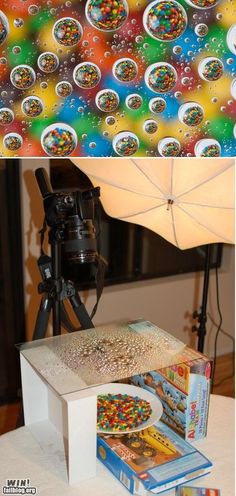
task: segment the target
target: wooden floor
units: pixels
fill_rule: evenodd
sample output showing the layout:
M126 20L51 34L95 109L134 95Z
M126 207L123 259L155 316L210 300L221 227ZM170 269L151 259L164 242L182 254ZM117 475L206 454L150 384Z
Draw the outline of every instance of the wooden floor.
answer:
M212 392L215 394L226 396L235 397L234 367L234 358L232 354L228 354L218 358L216 364L215 378L214 383L215 385ZM15 403L7 405L0 407L0 434L2 434L12 430L16 428L17 420L19 417L21 407L20 403Z

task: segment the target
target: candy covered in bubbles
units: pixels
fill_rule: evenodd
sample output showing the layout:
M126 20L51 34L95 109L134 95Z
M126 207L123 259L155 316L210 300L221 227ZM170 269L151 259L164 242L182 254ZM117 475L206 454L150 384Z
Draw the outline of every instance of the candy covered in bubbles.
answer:
M181 146L179 141L175 138L171 137L165 137L158 142L158 151L161 156L166 157L174 157L178 156L181 150Z
M101 79L101 72L99 68L96 64L89 62L82 62L76 66L73 72L73 77L75 84L81 88L88 89L90 89L96 87L99 83Z
M171 64L163 62L159 62L150 65L147 69L145 73L145 82L148 88L154 92L159 93L165 93L169 92L173 89L176 84L177 80L177 73L175 69Z
M28 117L34 118L39 116L43 111L44 110L44 106L42 101L39 97L33 96L28 96L22 101L21 108L23 113Z
M36 79L36 75L34 69L31 67L27 65L19 65L12 69L10 76L10 79L13 86L19 89L28 89L34 85Z
M112 145L115 152L120 156L124 157L131 156L135 154L139 148L139 140L137 136L133 133L128 131L125 131L118 133L113 139Z
M77 145L77 135L74 129L70 126L66 124L62 123L56 123L47 127L43 132L41 136L41 144L43 149L47 155L57 157L63 157L68 156L76 149Z
M193 7L200 9L208 9L216 6L220 0L185 0L187 3Z
M88 0L86 4L86 16L90 24L95 28L101 31L114 31L120 29L128 18L129 9L128 6L128 2L125 0Z
M227 33L226 40L229 49L235 56L236 54L236 23L229 28L229 29Z
M207 25L203 23L200 23L195 26L194 30L197 36L202 37L206 36L208 33L208 27Z
M52 33L54 38L57 43L63 46L68 47L72 47L78 44L81 39L83 34L83 30L81 25L78 20L70 17L63 17L56 22L53 27Z
M138 94L134 93L129 95L126 97L125 103L127 107L128 108L132 110L136 110L140 108L143 102L143 100L141 96Z
M190 127L192 127L200 125L204 117L204 111L202 107L202 106L195 102L188 102L180 106L178 113L178 115L180 122Z
M216 157L220 157L221 153L221 147L218 141L214 139L202 139L198 141L195 145L194 149L194 153L196 157L206 157L211 158Z
M123 82L129 82L133 81L136 77L138 73L138 67L135 61L129 58L122 58L118 60L113 64L113 66L112 71L114 76L118 81Z
M232 81L231 86L231 88L230 89L232 97L236 100L236 78Z
M7 126L12 123L14 119L14 115L13 111L9 108L5 107L1 108L0 109L0 125L3 126Z
M17 133L13 132L6 134L3 139L3 143L4 147L10 151L16 151L20 149L23 143L23 140L21 135Z
M71 94L73 90L71 83L67 81L61 81L56 85L55 90L56 94L60 97L65 98L71 95Z
M148 134L153 134L157 132L158 126L156 121L152 119L148 119L144 122L143 126L143 130Z
M109 89L105 89L100 91L99 91L96 96L95 101L96 104L99 109L104 112L109 112L113 111L118 107L119 103L119 97L118 93L113 90Z
M218 80L223 74L224 70L224 66L222 61L218 58L214 57L206 57L199 63L198 70L199 76L204 80L209 82Z
M42 72L49 73L53 73L58 68L59 64L59 59L57 55L55 53L51 52L45 52L39 55L37 63L39 68Z
M144 12L143 19L143 24L146 31L149 35L155 39L162 41L171 41L175 40L181 36L185 30L187 25L187 16L185 11L181 4L180 4L174 0L155 0L149 4L146 8Z
M8 20L5 14L0 10L0 46L3 44L9 32L9 25Z
M159 97L153 97L149 102L149 108L152 113L157 114L162 113L166 108L166 102L163 98Z

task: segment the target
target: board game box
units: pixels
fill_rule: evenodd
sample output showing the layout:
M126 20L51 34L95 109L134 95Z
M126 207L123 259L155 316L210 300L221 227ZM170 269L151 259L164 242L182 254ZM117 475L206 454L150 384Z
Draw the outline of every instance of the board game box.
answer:
M159 421L151 427L137 432L115 435L99 434L97 438L97 457L128 490L133 494L144 496L150 491L157 494L204 475L210 471L212 464L207 458L187 442L161 421Z

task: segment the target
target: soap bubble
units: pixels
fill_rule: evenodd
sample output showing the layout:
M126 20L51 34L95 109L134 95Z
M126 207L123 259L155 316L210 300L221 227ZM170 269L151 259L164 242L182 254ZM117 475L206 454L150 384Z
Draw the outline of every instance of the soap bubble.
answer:
M75 149L77 145L77 136L75 130L70 126L66 124L62 123L56 123L47 127L43 132L41 136L41 144L43 149L47 155L51 156L60 157L64 157L70 155Z
M6 134L3 139L3 143L4 147L10 151L16 151L20 149L23 143L23 139L22 138L18 133L12 132L7 134Z
M23 113L28 117L34 118L39 116L43 111L44 110L44 106L42 101L39 97L33 96L28 96L22 101L21 108Z
M152 113L157 114L162 113L166 108L166 102L163 98L159 97L153 97L149 102L149 108Z
M14 114L12 110L8 108L4 107L2 108L0 108L0 125L2 126L6 126L12 123L14 119Z
M196 25L194 30L197 36L202 37L206 36L208 33L208 27L207 25L203 23L200 23Z
M37 61L39 69L44 72L47 73L52 73L58 68L59 64L59 59L57 55L52 52L44 52L38 57L38 61Z
M37 15L39 11L39 7L36 5L30 5L28 9L29 14L32 15Z
M236 23L229 28L226 39L229 50L235 55L236 55Z
M155 120L151 119L148 119L144 122L143 126L143 130L148 134L153 134L157 131L158 127L157 122Z
M175 157L179 155L181 148L180 142L176 139L172 137L165 137L158 142L158 151L161 156L166 157Z
M4 13L0 10L0 46L3 44L9 32L9 25L8 20Z
M219 79L223 74L224 68L223 64L221 60L215 57L209 57L205 58L199 63L198 70L199 75L203 80L208 81L214 81Z
M81 39L83 34L83 30L81 25L76 19L69 17L63 17L56 22L53 27L52 33L54 38L57 43L66 47L71 47L77 45Z
M145 75L145 82L149 89L157 93L166 93L171 91L174 87L177 81L177 74L175 68L171 64L163 62L159 62L150 65L146 70Z
M127 107L128 108L132 110L136 110L140 108L143 102L143 100L141 96L138 94L134 93L129 95L126 97L125 103Z
M129 82L134 80L138 73L138 67L135 61L129 58L122 58L118 60L113 64L113 66L112 71L114 76L118 81L125 82Z
M100 91L99 91L96 96L95 101L96 104L99 109L104 112L111 112L115 110L118 107L119 103L119 97L118 93L113 90L109 89L105 89Z
M110 126L114 125L116 121L116 120L114 116L107 116L105 120L106 124Z
M195 145L194 149L194 153L196 157L220 157L221 153L221 147L218 141L214 139L200 139Z
M208 9L216 6L220 0L185 0L187 3L193 7L200 9Z
M127 19L129 10L127 0L103 0L103 2L100 0L88 0L86 4L86 16L90 24L97 29L101 31L114 31L120 29Z
M137 151L139 147L139 140L137 136L133 133L128 131L125 131L118 133L113 139L112 145L115 152L120 156L130 156L134 155Z
M75 84L81 88L88 89L90 89L96 87L99 83L101 79L101 72L99 68L96 64L89 62L82 62L76 66L73 72L73 77Z
M190 127L192 127L200 125L204 117L204 111L202 107L202 106L197 103L193 102L189 102L180 106L178 113L178 115L180 122Z
M231 86L231 88L230 89L232 97L236 100L236 78L232 81Z
M157 39L163 41L172 41L178 38L182 35L186 28L187 24L187 16L185 11L183 7L177 2L173 0L155 0L147 6L144 12L143 19L143 24L146 31L152 38Z
M24 20L21 18L18 18L14 19L14 26L18 28L22 27L24 24Z
M65 98L71 95L71 94L73 90L71 83L70 83L67 81L61 81L56 85L55 90L56 94L60 97Z
M10 76L10 79L13 86L19 89L28 89L34 85L36 78L35 72L33 68L27 65L19 65L12 69Z

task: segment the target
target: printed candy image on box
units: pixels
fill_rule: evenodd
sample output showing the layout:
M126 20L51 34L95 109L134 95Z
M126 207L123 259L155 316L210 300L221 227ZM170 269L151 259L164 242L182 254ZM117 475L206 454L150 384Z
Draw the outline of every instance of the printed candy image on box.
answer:
M219 489L206 488L200 487L192 487L182 486L178 488L177 487L176 496L221 496L221 493Z

